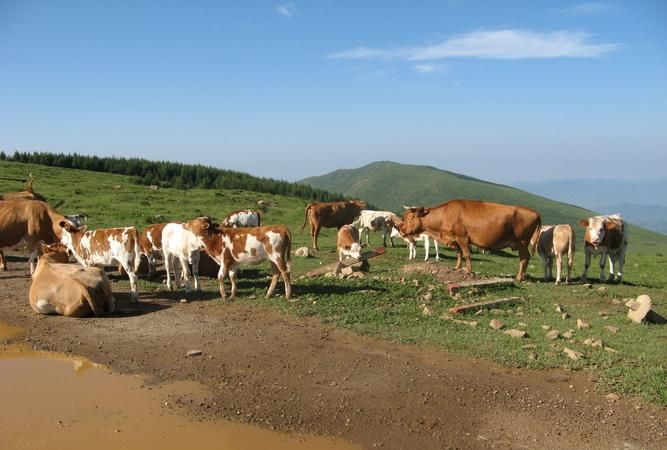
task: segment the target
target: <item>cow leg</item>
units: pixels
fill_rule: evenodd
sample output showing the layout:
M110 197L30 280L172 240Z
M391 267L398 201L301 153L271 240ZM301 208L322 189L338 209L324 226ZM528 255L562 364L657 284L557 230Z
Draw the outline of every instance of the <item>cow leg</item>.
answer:
M549 260L548 256L544 255L541 255L542 260L543 264L544 274L543 281L548 283L549 279L549 273L548 275L549 269L548 271L549 264Z
M436 261L439 261L439 248L438 241L435 239L433 240L434 244L436 257Z
M383 247L387 248L386 241L387 237L387 233L384 229L383 232Z
M194 289L197 291L201 291L201 286L199 276L199 271L200 253L197 249L190 257L190 261L192 265L192 272L194 280Z
M266 294L266 298L268 298L272 297L280 275L280 269L279 271L277 264L272 261L271 260L272 272L272 277L269 288L268 289Z
M591 260L591 256L592 256L590 251L587 247L584 250L585 255L584 270L581 276L581 281L586 283L587 279L587 273L590 266Z
M461 268L462 262L462 253L461 248L457 246L457 261L455 266L455 270L459 270Z
M238 266L233 264L230 268L229 272L229 276L231 284L231 294L229 298L230 301L236 297L237 289L237 274L236 270Z
M555 257L556 257L556 268L557 272L556 279L556 285L560 284L561 283L562 263L562 253L558 252Z
M553 279L553 270L554 260L554 256L553 254L548 256L548 278L549 280Z
M626 245L628 244L624 243L621 248L618 256L617 281L620 284L622 280L623 273L625 260Z
M566 282L568 284L570 283L571 279L571 273L573 266L573 264L574 252L569 249L568 250L567 273Z
M36 268L37 261L39 254L38 243L36 243L28 246L28 247L31 251L29 257L29 267L31 276L34 272Z
M168 252L164 251L163 252L164 259L164 263L167 279L167 284L166 282L167 290L172 290L172 286L171 275L172 270L173 260Z
M603 282L605 281L605 274L604 270L606 262L606 252L605 252L600 255L599 263L600 271L600 281Z
M616 263L617 255L608 254L609 266L609 282L613 283L615 276Z
M283 279L285 291L285 296L287 300L291 299L292 294L291 279L291 274L288 266L285 263L285 267L284 269L280 266L279 265L279 270L281 270L281 275Z
M459 249L460 253L458 257L457 264L458 268L460 268L460 264L461 254L465 258L466 262L466 266L465 271L472 274L472 267L470 247L470 243L468 237L463 237L465 238L456 239Z
M0 271L6 271L8 270L6 266L4 255L4 254L1 249L0 252Z
M221 296L221 300L224 301L228 298L227 297L224 285L224 281L228 274L227 266L225 265L224 261L221 261L220 268L218 274L219 288Z
M519 259L520 257L519 266L519 271L516 278L517 281L524 281L526 272L530 258L530 253L528 249L527 245L520 245L520 244L516 246L519 253Z
M429 257L430 251L430 240L429 238L425 236L424 239L424 248L425 254L424 261L427 261Z

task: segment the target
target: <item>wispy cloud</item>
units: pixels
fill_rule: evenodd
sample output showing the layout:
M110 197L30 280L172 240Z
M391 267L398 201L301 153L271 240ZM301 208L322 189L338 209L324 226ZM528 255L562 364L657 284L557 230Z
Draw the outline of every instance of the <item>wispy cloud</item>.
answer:
M291 18L295 16L297 12L296 8L293 3L287 3L279 5L275 8L275 9L278 14L291 19Z
M490 31L477 31L452 37L439 43L411 47L381 48L358 47L344 50L328 56L337 59L376 60L432 61L457 57L465 57L485 59L508 59L567 58L590 58L599 57L618 49L622 46L614 43L590 43L591 34L577 31L536 32L518 29L507 29Z
M606 13L611 11L612 7L606 3L596 2L587 2L568 7L555 10L557 12L561 14L573 16L581 16L594 15Z
M426 64L416 64L412 67L416 72L424 74L441 74L447 72L447 66L440 64L433 64L430 63Z

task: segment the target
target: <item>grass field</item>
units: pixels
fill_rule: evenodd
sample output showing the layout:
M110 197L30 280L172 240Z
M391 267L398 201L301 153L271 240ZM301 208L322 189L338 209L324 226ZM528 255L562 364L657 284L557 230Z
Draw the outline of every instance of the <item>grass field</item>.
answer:
M240 276L238 301L257 303L295 315L319 317L322 321L349 328L359 333L379 336L399 342L432 345L460 354L486 358L511 366L538 369L561 367L589 371L598 378L598 386L604 391L639 395L656 404L667 405L667 326L631 324L626 318L623 299L645 293L652 297L655 310L667 317L667 259L661 249L645 245L642 252L633 251L632 234L623 285L603 285L594 282L590 289L578 284L556 286L538 280L507 287L469 290L456 300L449 296L445 285L428 273L408 275L401 272L408 259L405 246L387 250L387 255L373 259L368 277L360 280L343 280L322 277L298 278L307 271L335 261L333 230L326 230L320 237L321 250L317 258L304 259L293 257L294 302L286 302L283 297L264 299L269 268L264 265L244 270ZM305 200L240 191L152 189L130 183L126 177L0 161L0 192L22 190L27 173L35 175L35 188L63 213L86 213L91 228L126 225L144 226L155 221L184 220L201 215L220 217L234 209L256 206L257 199L274 202L265 213L265 223L283 223L293 231L294 249L309 243L308 234L299 232L303 219ZM444 320L439 317L455 304L503 296L521 296L526 302L477 316L467 315L462 319L479 322L476 327ZM481 276L514 275L518 262L516 255L502 252L498 255L474 255L473 268ZM492 318L500 319L506 327L527 330L527 338L513 338L488 327ZM574 329L573 339L546 340L543 324L563 332ZM217 290L217 281L208 279L204 284L206 294L188 293L192 298L211 298ZM604 345L618 351L614 353L582 344L586 338L601 339ZM140 280L139 291L163 290L162 283ZM454 253L447 249L441 262L432 262L433 267L453 266ZM532 259L528 273L537 279L542 275L541 261ZM423 296L430 290L433 299L427 302L434 313L428 317L422 313ZM586 356L576 361L568 359L563 352L564 346L581 352ZM209 308L226 308L220 300L203 301L202 314ZM577 252L575 259L575 278L582 272L583 252ZM576 323L578 317L590 323L590 329L577 330ZM554 304L560 304L571 317L563 319ZM607 332L606 325L619 327L618 333ZM599 274L594 264L589 275L595 278ZM182 298L184 293L172 293L169 297ZM128 289L128 282L119 283L120 289ZM379 236L373 236L375 243L381 242ZM420 247L418 257L424 256Z

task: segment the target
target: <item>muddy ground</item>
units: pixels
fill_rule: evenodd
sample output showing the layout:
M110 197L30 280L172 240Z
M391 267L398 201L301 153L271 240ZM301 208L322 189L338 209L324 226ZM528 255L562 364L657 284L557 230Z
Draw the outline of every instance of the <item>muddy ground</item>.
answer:
M561 370L537 371L509 369L493 363L456 356L429 347L398 345L321 324L317 319L286 316L272 310L239 302L222 304L212 293L204 293L201 300L182 303L143 293L138 304L129 304L128 294L116 294L121 312L114 317L81 319L36 315L28 306L27 295L30 281L24 259L10 258L11 272L0 273L0 320L27 330L13 341L27 343L39 350L51 350L84 356L121 373L148 375L148 383L195 379L208 388L207 393L168 399L168 407L202 420L229 418L282 430L338 436L369 449L652 449L667 448L667 410L628 397L613 403L596 392L591 375ZM203 351L202 356L186 357L187 352L194 349Z

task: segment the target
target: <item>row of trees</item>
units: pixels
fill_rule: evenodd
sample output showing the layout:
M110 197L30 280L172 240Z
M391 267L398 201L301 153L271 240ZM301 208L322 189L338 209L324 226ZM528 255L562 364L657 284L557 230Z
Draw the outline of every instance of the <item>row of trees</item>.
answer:
M130 176L135 184L156 185L181 189L199 188L208 189L237 189L290 196L316 201L334 201L343 200L343 196L306 185L268 178L258 177L241 172L220 169L207 166L184 164L165 161L156 162L137 158L102 157L73 154L34 152L15 152L12 156L0 151L0 160L37 164L56 167L96 171Z

